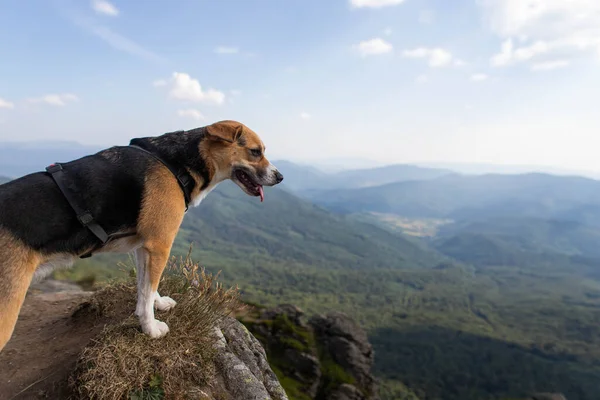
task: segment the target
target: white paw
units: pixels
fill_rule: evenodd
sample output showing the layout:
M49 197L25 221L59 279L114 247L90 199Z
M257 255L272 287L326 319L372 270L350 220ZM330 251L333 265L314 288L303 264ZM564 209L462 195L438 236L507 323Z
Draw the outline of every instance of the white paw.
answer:
M169 332L169 328L167 324L161 321L155 319L148 322L142 324L142 331L146 334L153 338L159 338L165 336Z
M157 310L162 311L167 311L175 307L176 303L176 301L171 298L167 296L163 296L161 297L157 297L155 300L154 305Z

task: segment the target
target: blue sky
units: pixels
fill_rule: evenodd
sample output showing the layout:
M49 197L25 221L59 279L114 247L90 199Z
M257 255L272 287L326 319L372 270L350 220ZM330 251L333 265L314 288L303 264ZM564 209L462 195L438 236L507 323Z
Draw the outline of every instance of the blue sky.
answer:
M222 119L239 119L261 135L271 157L306 160L334 158L364 158L387 162L417 162L448 161L551 165L567 168L600 171L600 2L593 0L200 0L45 0L7 0L0 3L0 141L72 139L85 144L111 145L127 143L130 138L201 126Z

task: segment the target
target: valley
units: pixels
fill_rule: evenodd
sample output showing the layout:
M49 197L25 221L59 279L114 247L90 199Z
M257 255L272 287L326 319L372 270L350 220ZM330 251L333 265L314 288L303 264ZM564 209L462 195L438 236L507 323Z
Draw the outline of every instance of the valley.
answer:
M457 399L518 398L534 392L561 392L570 400L596 399L599 394L596 383L600 378L600 264L597 260L596 206L600 209L597 181L546 176L464 176L442 172L417 180L325 192L293 179L295 167L300 177L303 168L289 163L284 187L267 189L263 205L247 196L230 182L220 185L202 204L187 214L172 253L184 256L192 245L192 257L228 284L239 285L247 301L267 305L294 303L310 314L332 310L345 311L367 329L375 351L375 373L382 382L382 398ZM126 256L98 256L78 261L74 269L57 271L54 276L90 286L125 277L132 264ZM366 181L355 171L355 178L362 186ZM319 172L323 180L329 179L327 173ZM578 190L563 190L564 184Z

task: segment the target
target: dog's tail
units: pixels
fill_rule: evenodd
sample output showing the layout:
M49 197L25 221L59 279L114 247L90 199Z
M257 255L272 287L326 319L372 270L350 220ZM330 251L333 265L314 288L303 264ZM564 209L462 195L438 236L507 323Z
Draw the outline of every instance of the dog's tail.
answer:
M38 253L24 245L21 241L15 238L9 233L0 229L0 352L2 350L11 337L29 286L35 271L40 261L40 257Z

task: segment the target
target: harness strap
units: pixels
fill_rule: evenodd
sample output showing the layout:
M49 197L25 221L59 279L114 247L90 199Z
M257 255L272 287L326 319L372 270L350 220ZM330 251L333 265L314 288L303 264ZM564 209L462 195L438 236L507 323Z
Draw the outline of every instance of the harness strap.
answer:
M46 170L51 176L66 199L76 214L77 218L82 225L88 229L104 244L108 241L109 235L105 231L95 220L91 213L87 210L81 207L76 199L73 195L73 192L77 192L73 185L69 185L69 181L68 176L65 172L60 163L56 163L46 167Z
M190 189L188 186L193 179L187 170L183 168L178 169L173 166L155 154L150 151L143 148L139 146L130 144L129 147L142 151L146 153L154 158L168 168L177 180L180 187L183 193L185 201L185 210L187 213L189 204L191 200L191 196Z
M77 199L77 195L78 191L69 179L68 175L65 171L60 163L55 163L45 168L50 175L75 213L79 222L88 229L100 240L101 244L99 244L79 258L90 258L93 252L104 245L110 240L118 239L136 234L135 232L131 233L124 233L109 235L106 232L95 220L91 212L81 206ZM130 145L128 146L142 151L153 157L167 167L176 178L183 192L185 201L185 211L187 212L191 197L191 191L188 185L193 182L193 178L185 168L177 169L155 154L143 148L136 145Z

